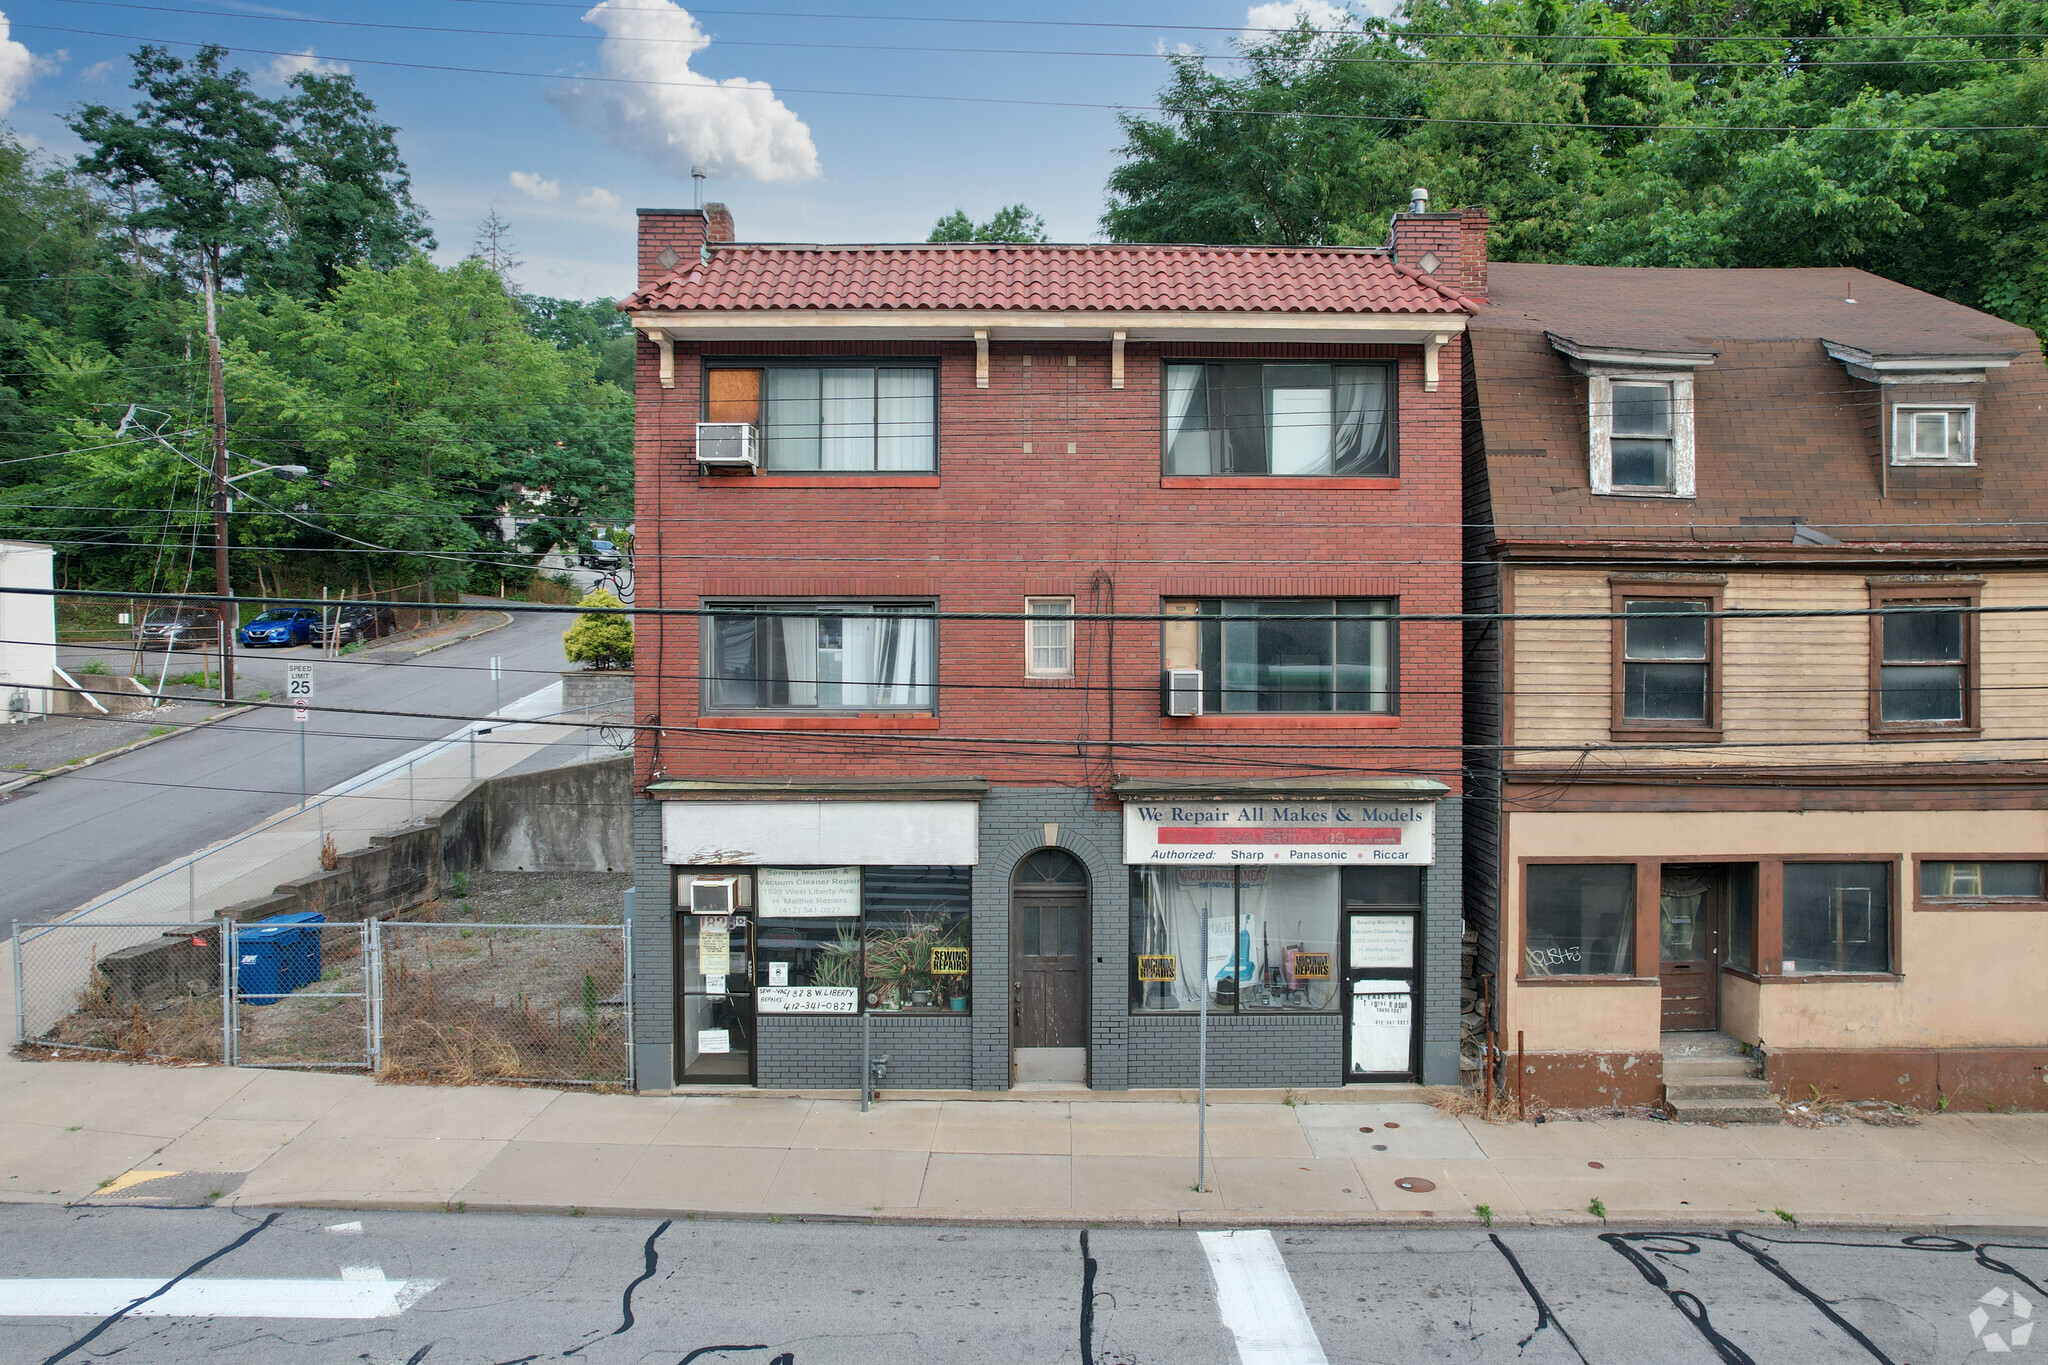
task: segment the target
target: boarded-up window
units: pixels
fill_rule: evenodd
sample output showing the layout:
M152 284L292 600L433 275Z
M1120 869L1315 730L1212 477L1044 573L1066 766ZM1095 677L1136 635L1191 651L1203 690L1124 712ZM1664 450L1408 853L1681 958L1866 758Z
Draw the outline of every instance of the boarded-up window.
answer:
M762 373L759 369L719 369L708 370L707 421L723 423L760 424Z

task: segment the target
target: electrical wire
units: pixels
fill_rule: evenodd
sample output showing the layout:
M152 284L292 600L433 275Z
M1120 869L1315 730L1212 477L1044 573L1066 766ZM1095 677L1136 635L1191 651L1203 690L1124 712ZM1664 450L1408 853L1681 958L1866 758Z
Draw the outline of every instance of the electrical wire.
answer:
M1560 131L1670 133L1856 134L2033 132L2048 130L2048 124L1904 125L1856 124L1830 125L1767 125L1651 123L1612 123L1451 118L1413 114L1345 114L1292 110L1231 110L1231 117L1324 122L1451 126L1536 128ZM781 86L776 94L1047 109L1091 110L1127 114L1175 115L1180 112L1171 106L1029 99L980 95L954 95L901 91L865 91ZM590 73L571 76L556 72L404 61L349 55L330 55L326 60L403 70L451 74L469 74L564 82L700 90L702 84ZM200 48L219 44L17 21L14 29L133 41L157 46ZM262 56L295 57L303 53L235 44L233 51Z

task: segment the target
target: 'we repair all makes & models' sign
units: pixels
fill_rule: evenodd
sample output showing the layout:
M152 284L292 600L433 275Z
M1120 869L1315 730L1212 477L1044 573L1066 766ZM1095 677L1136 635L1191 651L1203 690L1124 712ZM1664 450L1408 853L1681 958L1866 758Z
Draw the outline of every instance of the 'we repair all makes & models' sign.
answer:
M1286 865L1371 864L1428 864L1433 862L1434 802L1373 802L1321 801L1284 804L1168 801L1128 803L1124 811L1126 864L1189 864L1218 863Z

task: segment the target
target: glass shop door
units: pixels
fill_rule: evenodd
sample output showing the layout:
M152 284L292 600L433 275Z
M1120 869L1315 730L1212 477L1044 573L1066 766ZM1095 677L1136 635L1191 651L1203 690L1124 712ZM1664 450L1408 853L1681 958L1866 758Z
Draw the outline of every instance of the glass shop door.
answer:
M1419 961L1420 914L1414 912L1350 911L1346 918L1346 1078L1348 1082L1413 1082L1419 1078Z

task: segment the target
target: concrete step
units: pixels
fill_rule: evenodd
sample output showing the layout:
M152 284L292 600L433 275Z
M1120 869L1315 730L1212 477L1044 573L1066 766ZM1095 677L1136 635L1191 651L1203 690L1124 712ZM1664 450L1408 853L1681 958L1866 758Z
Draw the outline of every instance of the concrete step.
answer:
M1755 1102L1768 1102L1771 1094L1765 1081L1756 1078L1708 1080L1680 1080L1666 1078L1666 1096L1675 1099L1680 1097L1699 1100L1727 1100L1740 1099Z
M1672 1057L1667 1056L1662 1063L1662 1073L1667 1081L1674 1079L1743 1078L1760 1075L1760 1068L1756 1059L1742 1056Z
M1679 1097L1668 1100L1674 1117L1679 1122L1736 1124L1774 1124L1782 1121L1782 1112L1774 1102L1734 1099L1690 1099Z

